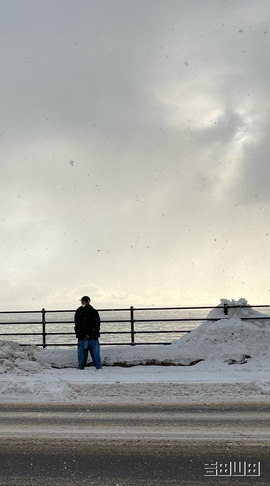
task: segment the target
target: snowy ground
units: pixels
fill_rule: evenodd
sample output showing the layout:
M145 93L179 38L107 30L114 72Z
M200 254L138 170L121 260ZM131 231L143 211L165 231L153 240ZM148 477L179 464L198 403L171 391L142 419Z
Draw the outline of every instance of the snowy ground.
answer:
M214 308L207 316L218 320L203 322L198 328L167 346L127 346L102 348L103 369L97 372L91 366L82 371L76 369L76 349L37 349L33 347L22 347L13 342L0 342L0 402L35 402L102 403L129 403L133 402L156 403L160 402L179 403L270 402L270 321L250 307L245 300L226 302L236 306L229 310L228 315L224 316L223 307ZM242 320L243 317L251 317L249 321Z

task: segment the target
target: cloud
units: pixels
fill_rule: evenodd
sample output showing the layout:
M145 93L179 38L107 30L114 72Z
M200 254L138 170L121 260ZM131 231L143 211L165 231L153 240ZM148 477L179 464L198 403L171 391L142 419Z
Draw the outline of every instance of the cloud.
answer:
M269 69L267 23L269 7L261 0L255 8L253 2L239 1L237 5L195 0L190 4L176 1L80 1L38 2L28 0L26 4L3 2L0 22L1 32L2 76L0 86L3 102L0 118L1 176L0 201L2 288L6 279L22 298L18 302L25 302L30 294L43 306L63 303L72 305L76 294L91 293L97 302L158 302L201 299L210 300L220 292L232 290L232 296L240 290L248 272L251 276L247 291L265 292L259 277L269 256L266 239L261 239L261 258L254 259L256 236L268 233L268 174L269 132L268 110ZM10 303L11 291L2 298ZM45 290L34 294L34 288Z
M241 178L238 182L237 187L234 188L235 192L237 190L240 197L243 202L249 205L254 204L268 203L270 198L269 193L269 185L268 183L270 175L269 161L270 145L268 136L264 135L260 140L247 142L244 146L241 169Z

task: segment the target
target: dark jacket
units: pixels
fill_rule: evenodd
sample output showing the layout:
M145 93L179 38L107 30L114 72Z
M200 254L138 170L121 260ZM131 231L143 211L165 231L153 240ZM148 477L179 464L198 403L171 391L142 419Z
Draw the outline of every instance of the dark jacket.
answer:
M77 309L74 317L75 319L75 328L74 328L76 335L77 339L81 340L90 339L90 340L97 339L100 335L100 318L97 310L90 305L81 306Z

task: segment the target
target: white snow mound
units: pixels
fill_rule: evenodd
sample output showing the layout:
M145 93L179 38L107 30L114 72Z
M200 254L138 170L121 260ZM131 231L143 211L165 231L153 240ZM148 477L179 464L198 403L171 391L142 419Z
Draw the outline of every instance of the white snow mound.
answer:
M37 362L36 357L36 352L37 350L35 346L21 346L20 344L10 341L0 341L0 374L9 373L23 374L27 374L27 372L34 373L42 371L43 367L47 368L51 367L47 363L43 366Z
M163 364L186 365L194 364L200 360L230 360L240 362L246 356L254 357L265 356L270 356L270 322L266 315L254 310L243 298L237 301L233 300L221 299L221 304L211 310L205 321L195 329L176 340L169 346L144 346L115 349L103 349L103 363L112 364L124 362L128 365L137 364ZM224 311L224 305L228 306L226 315Z
M244 298L238 301L221 299L221 304L217 307L211 310L206 319L218 319L215 321L207 320L190 333L185 335L178 340L173 342L172 347L177 347L179 356L193 356L194 359L202 359L209 360L218 359L227 360L232 359L237 361L241 360L243 356L257 357L262 356L270 356L270 320L266 319L267 316L253 309ZM227 315L224 314L224 304L230 306L227 310Z

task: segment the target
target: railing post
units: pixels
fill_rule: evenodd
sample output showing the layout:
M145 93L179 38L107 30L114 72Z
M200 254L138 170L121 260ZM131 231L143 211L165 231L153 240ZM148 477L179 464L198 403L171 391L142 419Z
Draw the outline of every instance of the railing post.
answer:
M43 344L43 348L46 348L47 344L46 343L46 312L45 308L42 308L42 330Z
M134 310L133 306L130 306L130 315L131 331L131 345L135 345L135 339L134 322L135 322L134 319Z

